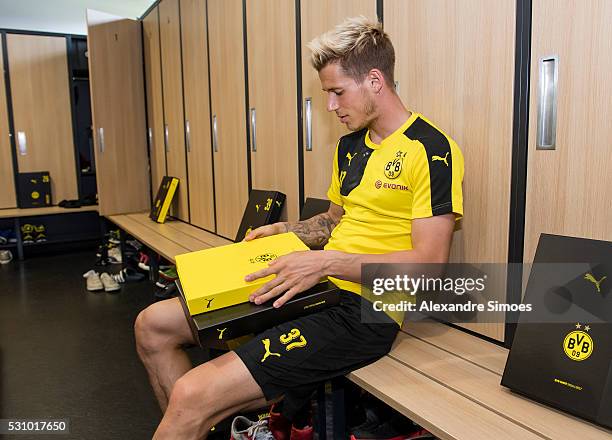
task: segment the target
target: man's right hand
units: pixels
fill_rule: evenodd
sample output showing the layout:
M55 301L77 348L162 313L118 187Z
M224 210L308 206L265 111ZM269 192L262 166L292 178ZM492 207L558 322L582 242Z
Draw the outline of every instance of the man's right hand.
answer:
M287 232L286 223L282 222L278 222L270 225L265 225L252 230L245 236L244 241L250 241L255 239Z

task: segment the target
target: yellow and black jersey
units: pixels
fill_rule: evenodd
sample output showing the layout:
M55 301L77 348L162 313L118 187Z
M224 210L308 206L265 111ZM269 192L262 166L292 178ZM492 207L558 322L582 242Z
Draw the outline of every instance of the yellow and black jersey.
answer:
M343 207L345 212L339 223L333 231L325 249L362 254L380 254L412 249L411 224L414 219L454 213L457 219L463 215L462 183L464 171L463 155L454 141L420 114L412 113L408 120L392 134L378 144L371 141L368 128L351 133L339 139L333 165L332 181L327 194L332 202ZM335 278L329 278L338 287L360 294L362 287L358 284Z

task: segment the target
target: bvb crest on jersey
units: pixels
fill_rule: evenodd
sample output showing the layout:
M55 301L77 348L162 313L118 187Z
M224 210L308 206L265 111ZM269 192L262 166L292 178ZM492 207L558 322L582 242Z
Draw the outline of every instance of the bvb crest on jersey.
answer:
M591 328L587 325L583 326L579 323L577 323L574 329L565 336L563 343L563 349L567 357L574 361L583 361L590 357L594 349L594 342L590 335L587 333Z
M396 153L395 158L391 161L387 162L384 172L386 177L390 179L394 179L398 177L401 173L404 159L407 153L400 150Z

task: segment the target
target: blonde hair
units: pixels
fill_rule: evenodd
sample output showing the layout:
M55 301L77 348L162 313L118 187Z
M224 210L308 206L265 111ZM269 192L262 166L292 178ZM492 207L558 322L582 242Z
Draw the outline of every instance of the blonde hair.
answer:
M315 38L307 45L311 52L311 63L318 72L328 64L338 62L345 72L357 82L361 82L371 69L376 68L382 72L389 86L393 87L395 56L393 46L388 35L384 31L381 23L375 22L363 16L347 19L333 29Z

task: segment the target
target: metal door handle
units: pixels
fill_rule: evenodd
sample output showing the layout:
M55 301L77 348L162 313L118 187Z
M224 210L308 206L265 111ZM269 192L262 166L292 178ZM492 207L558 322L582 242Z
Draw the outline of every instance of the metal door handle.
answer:
M256 144L256 109L251 107L250 111L251 131L251 149L252 153L257 151Z
M190 125L189 120L186 120L185 122L186 140L186 144L187 152L190 152L191 150L190 139Z
M552 150L556 149L557 102L558 68L559 61L556 55L541 58L539 62L539 78L537 132L537 138L536 149Z
M165 142L165 146L166 152L169 152L170 147L169 146L169 129L168 124L165 124L164 137Z
M312 151L312 99L313 98L309 97L305 99L305 108L306 130L306 145L305 147L306 151Z
M214 152L218 152L218 147L217 128L217 116L215 115L213 115L213 150Z
M151 150L154 148L153 141L153 132L151 127L149 127L148 130L149 145Z
M27 154L27 144L26 133L22 131L18 131L17 140L18 138L18 142L19 154L23 156Z
M105 149L104 129L105 128L101 127L98 130L99 149L100 153L104 153Z

